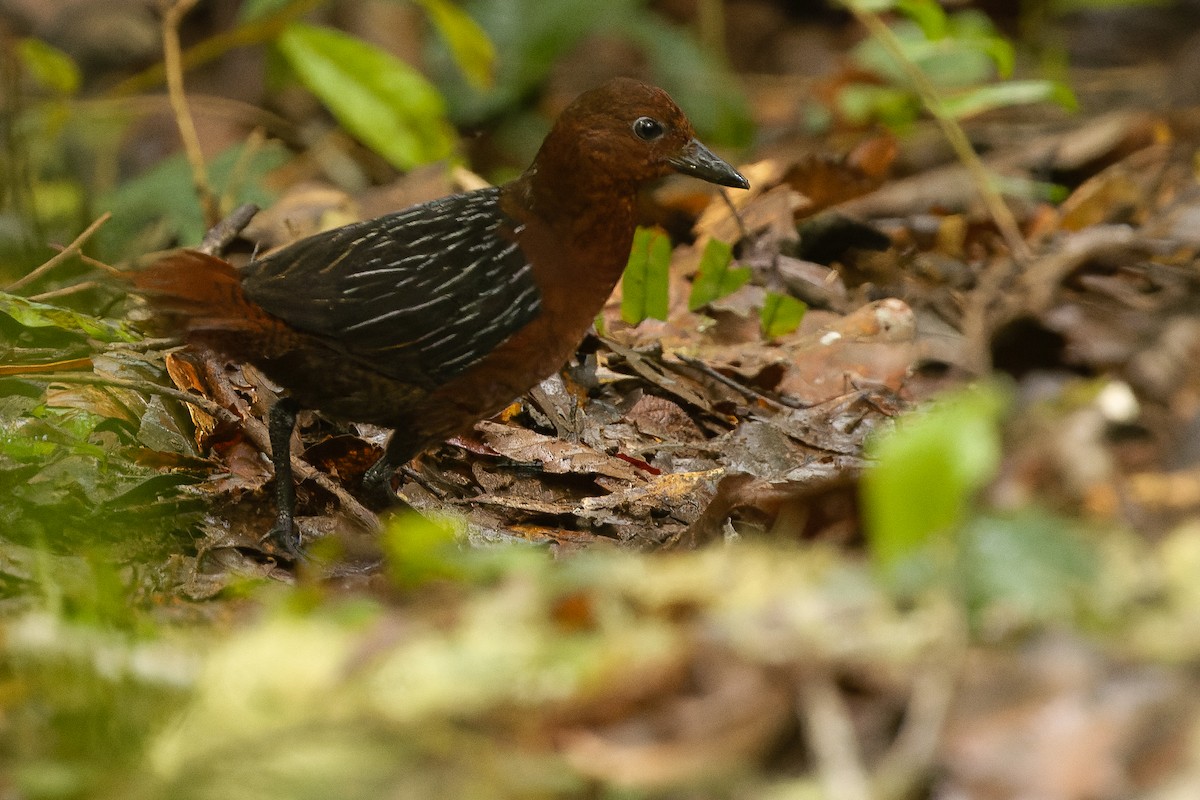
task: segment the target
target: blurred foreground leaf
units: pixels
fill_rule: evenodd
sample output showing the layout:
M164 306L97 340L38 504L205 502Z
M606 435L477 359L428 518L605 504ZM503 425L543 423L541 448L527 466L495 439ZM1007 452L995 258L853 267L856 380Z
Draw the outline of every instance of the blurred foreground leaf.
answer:
M902 417L894 429L872 440L867 451L874 464L862 477L862 491L864 522L873 557L886 572L895 570L938 537L955 537L976 494L996 472L1000 457L999 417L1005 405L1004 394L996 387L984 387L949 395L935 404Z

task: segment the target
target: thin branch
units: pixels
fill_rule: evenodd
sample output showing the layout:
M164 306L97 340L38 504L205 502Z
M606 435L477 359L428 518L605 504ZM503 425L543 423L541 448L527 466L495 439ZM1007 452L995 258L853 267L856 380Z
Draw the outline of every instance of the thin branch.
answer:
M937 89L924 71L905 55L901 42L877 14L863 8L861 3L854 0L842 0L842 4L846 7L888 53L912 83L926 108L935 119L959 160L967 169L982 199L1008 246L1013 259L1022 264L1031 258L1031 253L1013 214L995 187L985 166L975 151L962 127L945 109Z
M193 181L207 224L214 225L220 219L218 201L210 186L203 153L184 90L183 73L179 27L183 18L196 4L199 0L176 0L167 10L163 17L162 32L166 77L169 99L191 171Z
M177 389L167 387L148 381L111 378L88 373L62 372L47 372L37 373L36 371L29 374L36 379L43 378L50 382L99 386L128 389L148 394L169 397L196 407L228 424L240 425L242 421L240 417L217 403L204 397Z
M258 205L247 203L238 207L230 214L207 231L201 243L197 249L201 252L211 255L217 255L224 251L234 239L238 236L259 210Z
M833 678L825 668L818 667L807 671L801 676L799 690L800 708L809 744L816 762L817 770L824 797L840 800L870 800L872 796L869 778L860 753L857 738L847 707Z
M105 212L90 225L69 244L58 253L23 277L5 287L5 292L14 293L36 281L60 264L68 260L71 256L79 254L84 243L106 222L111 218L111 213Z
M184 70L190 70L216 59L237 48L257 45L275 39L288 24L312 10L326 0L298 0L265 16L242 25L232 30L217 34L198 43L182 53L181 64ZM124 80L110 90L109 95L115 97L134 95L160 86L166 78L165 65L160 63L153 66Z

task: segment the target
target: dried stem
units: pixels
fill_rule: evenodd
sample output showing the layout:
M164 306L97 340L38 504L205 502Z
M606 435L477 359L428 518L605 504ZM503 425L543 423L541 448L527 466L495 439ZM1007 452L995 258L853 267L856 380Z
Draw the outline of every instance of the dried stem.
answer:
M959 123L946 111L936 87L925 73L905 55L900 41L878 15L865 9L856 0L843 0L843 4L888 53L912 83L926 108L935 119L959 160L967 169L981 197L1015 260L1021 265L1032 257L1013 214L995 187L987 170Z
M162 27L164 54L164 65L169 98L192 175L193 182L207 225L216 225L220 217L218 201L210 186L203 153L184 90L183 73L179 27L184 17L199 0L176 0L166 11L163 18Z
M827 669L818 667L801 676L799 691L800 709L810 745L814 756L824 797L842 800L872 800L870 783L859 749L856 735L849 712L837 686Z
M54 268L74 255L78 255L84 243L106 222L111 218L111 213L106 212L97 219L68 245L58 253L23 277L5 287L5 292L14 293L38 280Z

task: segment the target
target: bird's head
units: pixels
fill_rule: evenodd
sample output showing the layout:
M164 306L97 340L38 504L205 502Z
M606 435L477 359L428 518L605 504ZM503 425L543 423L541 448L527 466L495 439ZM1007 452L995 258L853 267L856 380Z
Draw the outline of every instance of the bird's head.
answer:
M665 91L632 79L618 77L582 94L563 111L535 159L535 167L552 169L559 174L573 174L582 182L597 182L634 189L654 180L676 172L727 187L746 189L750 186L744 177L700 142L686 116Z

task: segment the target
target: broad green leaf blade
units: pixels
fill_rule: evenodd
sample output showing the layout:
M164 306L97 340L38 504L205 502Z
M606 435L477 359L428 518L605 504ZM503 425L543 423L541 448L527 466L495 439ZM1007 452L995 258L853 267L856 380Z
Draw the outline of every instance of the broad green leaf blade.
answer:
M24 68L33 79L45 88L63 95L74 95L81 84L81 72L69 55L39 39L29 37L21 39L17 42L16 52Z
M807 309L806 304L799 300L789 295L768 291L760 315L760 325L764 338L772 339L789 334L795 331L801 322Z
M974 496L997 471L1001 452L998 420L1005 404L1003 393L994 387L961 392L902 418L895 428L870 442L867 455L876 463L862 476L861 491L866 532L876 563L890 571L921 551L934 537L953 534L964 519Z
M735 292L751 279L751 269L744 267L730 269L732 258L732 250L729 244L710 238L702 255L697 274L690 293L688 306L690 311L695 311L720 298Z
M129 342L137 340L138 336L123 323L94 317L69 309L32 301L20 296L0 292L0 313L6 314L22 325L35 328L46 327L56 327L64 330L81 332L95 339L108 342L124 341Z
M347 130L400 169L405 170L451 156L455 145L454 131L447 121L443 99L437 90L413 68L371 44L335 30L301 23L291 23L277 40L277 47L303 84L319 98Z
M494 84L495 49L491 41L476 21L458 6L446 0L418 0L429 16L434 26L449 48L455 63L473 88L481 91L490 88Z
M980 86L952 96L944 97L942 101L942 109L952 117L961 119L996 109L1042 102L1053 102L1069 110L1075 110L1078 106L1075 96L1069 87L1057 81L1041 80L1019 80Z
M639 227L635 234L630 256L622 279L621 317L626 322L635 325L648 318L665 320L668 313L668 301L669 267L671 248L669 236L657 229Z

